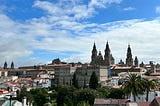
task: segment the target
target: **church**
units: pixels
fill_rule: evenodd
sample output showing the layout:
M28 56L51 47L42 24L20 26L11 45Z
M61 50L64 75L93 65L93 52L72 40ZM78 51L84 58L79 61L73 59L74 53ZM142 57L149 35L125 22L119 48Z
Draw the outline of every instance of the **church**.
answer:
M106 66L110 66L114 64L115 64L115 62L114 57L113 57L110 49L109 44L107 41L106 46L106 47L104 51L104 52L105 53L103 57L100 50L98 54L97 51L97 50L95 42L94 43L92 51L91 60L90 64L93 65ZM132 55L131 49L130 45L128 45L126 58L126 62L124 63L121 59L120 62L116 65L122 66L126 66L130 67L133 66L137 67L139 66L138 61L137 55L136 57L135 55L135 60L133 60Z
M107 41L106 45L104 59L101 53L101 52L100 50L98 54L97 51L97 49L95 43L94 43L92 51L91 59L91 63L89 64L94 65L107 66L111 66L109 65L114 64L114 59L111 53L108 42Z

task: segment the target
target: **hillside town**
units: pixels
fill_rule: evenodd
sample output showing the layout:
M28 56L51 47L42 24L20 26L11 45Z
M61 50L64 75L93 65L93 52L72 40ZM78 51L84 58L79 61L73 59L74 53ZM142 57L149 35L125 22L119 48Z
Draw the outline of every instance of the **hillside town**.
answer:
M132 75L136 75L149 80L156 80L158 84L154 88L149 90L149 95L147 100L146 98L147 92L141 94L137 94L135 99L133 92L127 96L123 97L122 99L112 98L102 98L95 97L93 106L160 106L160 65L157 63L156 65L153 61L149 61L147 65L142 62L140 64L137 55L133 60L132 54L131 47L132 46L128 45L126 57L126 61L120 60L118 64L114 62L114 58L111 52L108 41L106 44L105 53L102 57L101 51L97 52L96 44L94 43L92 51L91 59L91 63L80 63L82 62L75 63L71 63L63 62L58 58L54 59L51 63L47 64L39 65L28 66L24 66L16 68L14 66L14 62L12 62L10 66L6 61L3 67L0 68L0 105L3 106L17 106L35 106L31 103L28 103L27 96L22 97L20 101L12 99L17 96L17 92L25 88L28 91L38 88L47 89L57 85L62 85L73 86L74 75L76 75L76 79L79 89L90 88L90 80L94 71L97 76L98 80L98 84L102 87L120 89L128 76ZM44 106L52 106L50 103ZM128 88L131 89L133 88Z

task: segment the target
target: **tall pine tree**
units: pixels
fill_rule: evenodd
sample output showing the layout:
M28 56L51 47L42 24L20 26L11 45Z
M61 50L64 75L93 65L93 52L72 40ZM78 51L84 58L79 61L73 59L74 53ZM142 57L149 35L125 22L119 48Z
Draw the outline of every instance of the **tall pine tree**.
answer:
M95 72L96 71L92 72L92 74L90 78L89 85L90 88L92 89L96 89L98 86L98 78Z
M76 87L74 88L79 88L78 84L78 80L75 72L73 75L72 84L72 86Z

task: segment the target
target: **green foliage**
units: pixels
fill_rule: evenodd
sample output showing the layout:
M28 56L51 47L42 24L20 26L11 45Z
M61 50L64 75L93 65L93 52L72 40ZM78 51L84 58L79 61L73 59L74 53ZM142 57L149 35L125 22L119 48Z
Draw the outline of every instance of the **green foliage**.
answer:
M20 90L22 91L17 91L17 97L15 99L22 102L22 98L25 97L27 97L27 102L30 102L30 104L33 100L33 96L29 93L31 92L29 92L25 89Z
M123 90L119 88L112 88L111 87L110 92L108 96L110 98L118 99L122 99L124 96Z
M48 98L49 94L48 96L48 93L46 89L42 89L38 88L37 89L33 89L29 92L33 95L33 102L34 100L33 105L36 106L42 106L49 101Z
M34 104L32 105L34 106L42 106L46 103L50 101L48 100L47 96L48 98L48 94L47 90L38 88L36 89L32 89L31 91L27 91L25 88L20 91L17 91L17 97L14 99L21 101L22 101L23 96L24 97L27 97L27 101Z
M90 105L87 101L87 103L83 101L81 102L80 102L76 105L79 106L90 106Z
M52 100L56 99L58 94L56 91L51 92L53 93L49 93L49 96L51 99Z
M77 76L76 78L76 73L73 74L72 84L75 88L79 88L78 81Z
M57 106L56 100L52 100L51 98L52 102L52 106Z
M99 87L98 89L97 87L97 91L101 94L98 95L102 98L109 98L120 99L124 98L124 94L125 95L122 89L118 88L113 88L103 87Z
M76 94L77 103L75 104L81 103L79 102L83 102L87 103L87 102L92 106L93 106L95 97L98 95L98 94L99 93L94 90L88 89L84 89L82 90L78 90L77 95Z
M108 98L110 93L109 90L109 88L105 87L98 87L97 90L102 96L104 98Z
M158 83L157 80L150 80L146 78L142 78L135 74L130 74L126 79L122 86L122 88L125 94L130 95L131 95L132 92L134 99L134 101L136 101L136 97L138 94L142 94L142 93L146 92L146 101L148 101L148 97L149 93L151 90L156 88Z
M141 82L142 82L144 92L148 93L146 95L146 101L148 101L149 92L153 89L155 89L157 87L158 83L158 81L154 79L152 80L150 80L146 78L142 78Z
M65 103L67 106L68 102L69 102L70 105L72 101L73 104L72 99L73 95L73 91L74 89L68 86L64 86L58 90L58 93L56 101L57 102L57 106L64 106Z
M98 78L95 72L93 72L90 78L89 85L90 88L92 89L96 89L98 86Z
M52 103L52 106L84 106L82 105L89 106L93 106L95 97L96 98L110 98L121 99L124 97L124 93L129 94L129 91L134 90L130 88L132 87L130 86L133 85L133 81L134 83L135 84L138 80L138 84L143 82L143 86L147 87L142 89L142 86L139 86L140 88L136 88L136 90L138 89L138 94L140 90L146 91L148 87L144 86L147 85L151 85L151 83L149 84L147 84L147 80L142 81L141 78L135 75L136 76L131 76L137 78L136 82L134 82L133 79L135 78L126 79L124 82L122 88L124 89L119 89L104 87L96 87L96 89L76 89L75 87L64 85L55 85L48 89L36 88L38 89L33 89L30 91L25 90L27 89L20 90L22 91L17 91L17 96L19 97L15 98L21 101L22 101L21 99L25 96L26 96L29 102L33 102L33 106L42 106L45 104L50 103L48 102ZM158 83L154 82L153 85L155 85ZM148 90L150 90L155 87L152 87ZM50 100L52 101L49 101L48 97L50 97ZM128 86L123 86L126 84ZM50 91L48 94L48 90L50 90ZM127 81L132 81L132 83L130 82ZM129 88L125 88L125 87L129 87ZM126 83L127 82L129 83ZM128 92L125 92L126 91Z
M60 89L59 89L56 101L57 102L57 106L77 106L77 104L81 104L83 102L88 103L92 106L94 104L94 100L96 96L97 98L99 94L100 93L95 90L89 89L75 89L71 87L67 86L64 86Z
M71 97L69 96L65 96L64 101L65 106L73 106L73 102Z
M134 100L135 101L136 101L136 97L138 94L142 94L143 92L143 87L141 79L141 77L140 77L136 74L131 74L128 76L127 77L123 84L122 83L122 88L124 92L126 95L130 95L133 94Z

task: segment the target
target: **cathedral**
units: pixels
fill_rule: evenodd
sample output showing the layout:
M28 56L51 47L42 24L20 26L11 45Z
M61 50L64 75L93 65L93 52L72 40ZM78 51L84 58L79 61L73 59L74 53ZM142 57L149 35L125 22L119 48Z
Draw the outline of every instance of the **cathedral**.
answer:
M127 52L126 65L127 66L134 66L138 67L138 59L136 55L135 58L134 63L133 61L132 54L131 50L130 45L128 45Z
M92 51L91 59L91 63L89 64L94 65L109 66L112 64L114 64L114 59L111 53L108 42L107 41L106 46L104 53L105 51L104 59L101 53L101 52L100 50L98 54L97 51L95 43L94 43Z
M110 50L108 42L107 41L106 46L104 53L105 53L103 58L103 56L102 55L100 50L99 53L97 51L96 44L94 43L92 51L91 60L90 64L93 65L108 66L113 65L111 64L115 64L114 58L111 53L111 50ZM132 55L131 49L130 45L128 45L126 58L126 62L124 63L121 58L120 62L117 64L120 66L126 66L130 67L133 66L137 67L139 66L138 64L138 60L137 56L135 56L135 60L133 60Z

